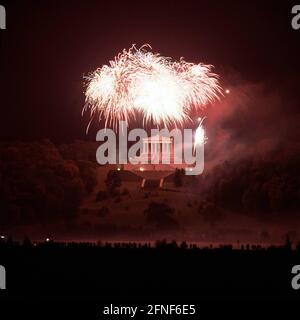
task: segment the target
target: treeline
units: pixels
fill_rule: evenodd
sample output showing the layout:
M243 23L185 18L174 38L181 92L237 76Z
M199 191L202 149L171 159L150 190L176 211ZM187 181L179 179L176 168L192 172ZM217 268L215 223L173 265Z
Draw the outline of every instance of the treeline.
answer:
M69 242L55 241L48 237L45 241L36 242L32 242L29 237L26 236L22 242L16 241L9 237L6 239L0 239L0 249L12 247L37 248L50 248L57 249L61 248L80 249L96 248L109 249L147 249L172 250L176 249L185 250L212 251L277 251L284 250L300 252L300 242L292 243L287 235L285 242L280 245L275 245L263 246L259 244L249 244L251 243L242 244L238 247L228 244L211 245L203 247L195 243L189 243L185 241L177 242L178 241L157 240L153 243L145 241L146 242L104 242L100 241L96 242Z
M300 151L298 154L288 157L283 160L273 159L266 160L253 158L248 159L222 163L217 166L210 172L201 177L199 185L202 189L205 199L200 206L199 211L204 210L209 207L211 211L218 211L218 208L234 211L241 213L252 214L267 218L271 216L285 214L298 214L300 206Z
M95 170L96 166L93 162L80 160L65 160L56 146L48 140L39 142L4 144L0 145L0 223L2 226L9 225L19 225L41 223L45 222L50 223L56 221L75 218L77 213L80 202L83 196L92 191L96 184L96 177Z

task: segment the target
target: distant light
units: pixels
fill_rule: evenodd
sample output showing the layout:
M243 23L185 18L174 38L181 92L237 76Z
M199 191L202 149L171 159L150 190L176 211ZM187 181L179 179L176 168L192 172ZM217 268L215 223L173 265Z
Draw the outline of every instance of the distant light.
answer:
M1 234L0 239L4 240L6 238L4 237L6 236L2 235Z
M117 170L120 171L121 170L118 166Z
M45 240L47 241L45 242L50 242L50 238L47 237Z
M226 94L229 94L230 92L229 88L228 90L227 88L225 91Z
M140 171L144 171L144 168L140 167L139 171L140 169Z
M203 119L200 117L198 117L197 120L200 121Z

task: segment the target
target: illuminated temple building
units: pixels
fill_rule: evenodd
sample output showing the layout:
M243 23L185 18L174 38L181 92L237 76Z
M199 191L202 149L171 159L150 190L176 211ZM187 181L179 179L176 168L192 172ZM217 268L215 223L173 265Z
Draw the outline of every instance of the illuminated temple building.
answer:
M143 139L143 145L141 154L137 157L129 160L139 162L136 164L129 163L119 167L119 170L122 169L132 172L141 177L142 177L142 181L141 185L143 188L147 180L159 180L159 186L162 187L165 178L170 175L174 172L176 168L183 169L188 166L185 164L174 164L174 146L173 139L169 137L165 137L161 135L158 135L149 137ZM165 159L170 161L162 161Z

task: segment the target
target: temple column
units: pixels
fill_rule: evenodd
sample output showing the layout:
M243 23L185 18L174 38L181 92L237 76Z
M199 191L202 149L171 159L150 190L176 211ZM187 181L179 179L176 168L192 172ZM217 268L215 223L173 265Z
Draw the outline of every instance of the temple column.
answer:
M143 153L147 153L148 151L148 147L147 142L143 142Z

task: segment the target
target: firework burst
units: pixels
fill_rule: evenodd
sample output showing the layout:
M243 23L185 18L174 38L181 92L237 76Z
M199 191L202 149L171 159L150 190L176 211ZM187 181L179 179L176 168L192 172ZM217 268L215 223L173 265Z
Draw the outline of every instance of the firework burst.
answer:
M205 131L202 124L205 119L206 118L198 118L199 122L199 124L197 128L196 128L194 140L194 153L197 145L202 145L206 143L207 139L205 132Z
M152 123L158 126L162 125L166 126L181 124L189 118L190 112L193 108L197 110L217 98L221 91L218 81L218 76L211 72L212 66L210 65L188 63L183 59L177 62L149 51L152 47L145 45L138 49L133 45L129 50L125 50L108 63L86 77L86 104L84 110L90 110L91 120L97 115L99 120L105 119L105 126L109 125L116 126L118 121L123 120L128 124L137 114L141 114L145 123Z

